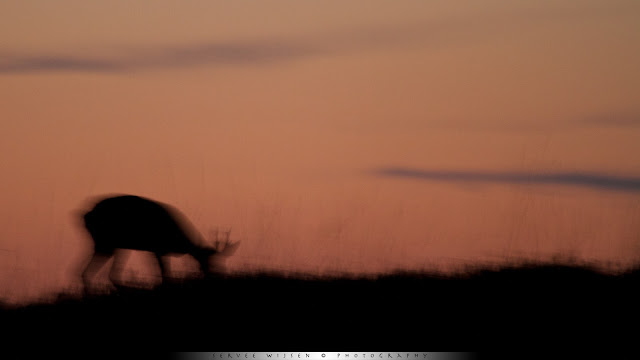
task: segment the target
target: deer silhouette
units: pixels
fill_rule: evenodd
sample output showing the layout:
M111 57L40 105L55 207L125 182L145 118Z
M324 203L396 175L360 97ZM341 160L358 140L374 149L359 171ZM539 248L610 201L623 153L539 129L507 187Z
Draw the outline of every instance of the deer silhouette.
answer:
M155 254L164 281L168 280L169 270L168 254L189 254L197 261L204 275L214 273L219 257L233 255L240 242L229 243L230 230L223 232L224 241L220 241L219 230L214 232L215 238L208 244L182 213L170 205L134 195L123 195L104 198L96 203L92 209L82 215L85 227L93 240L94 251L82 274L85 291L89 288L91 280L108 260L114 257L114 261L109 274L110 281L115 285L119 283L126 259L124 253L116 250L125 249L147 251Z

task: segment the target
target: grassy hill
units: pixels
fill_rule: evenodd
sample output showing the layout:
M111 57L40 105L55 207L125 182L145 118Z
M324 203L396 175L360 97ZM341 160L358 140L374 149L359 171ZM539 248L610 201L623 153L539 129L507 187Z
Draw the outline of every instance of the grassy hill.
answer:
M404 272L358 278L320 278L269 273L249 274L188 281L147 290L123 289L113 294L66 300L2 310L5 344L16 344L21 340L51 348L74 348L80 344L93 349L133 349L169 351L230 351L251 349L257 351L351 351L397 349L440 351L474 351L484 349L514 349L534 351L559 347L565 350L631 351L640 338L639 295L640 273L638 269L617 275L607 275L586 267L555 265L522 265L499 269L478 269L451 277L438 274Z

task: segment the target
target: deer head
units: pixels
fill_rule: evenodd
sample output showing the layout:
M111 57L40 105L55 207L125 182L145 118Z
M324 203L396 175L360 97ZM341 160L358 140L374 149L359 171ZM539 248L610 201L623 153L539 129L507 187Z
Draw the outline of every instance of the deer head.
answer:
M213 243L213 249L215 250L215 254L219 256L230 256L234 254L238 247L240 242L238 241L231 243L230 238L231 229L221 231L217 228L210 231L210 239Z
M200 257L198 260L202 269L206 273L212 273L221 270L224 266L224 258L233 255L241 243L239 241L231 242L230 237L231 229L221 231L220 229L215 228L209 231L209 241L211 245L206 249L204 256Z

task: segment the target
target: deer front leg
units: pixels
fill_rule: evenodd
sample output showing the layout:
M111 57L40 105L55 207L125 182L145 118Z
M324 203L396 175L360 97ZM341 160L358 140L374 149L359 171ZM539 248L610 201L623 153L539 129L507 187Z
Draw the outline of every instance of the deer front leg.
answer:
M83 271L81 275L84 287L85 294L89 293L89 290L91 286L91 280L96 274L112 256L112 253L94 252L88 263Z

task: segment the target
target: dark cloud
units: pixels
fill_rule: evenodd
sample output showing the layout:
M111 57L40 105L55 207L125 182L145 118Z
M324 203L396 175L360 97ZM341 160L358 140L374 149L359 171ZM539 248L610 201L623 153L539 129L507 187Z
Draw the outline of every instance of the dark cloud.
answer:
M640 177L628 177L614 176L600 173L582 172L563 172L543 173L521 172L492 172L470 171L425 170L395 167L389 167L372 170L374 175L382 177L388 177L405 178L429 181L468 183L491 183L524 184L559 185L585 187L601 190L609 190L629 192L640 192Z

